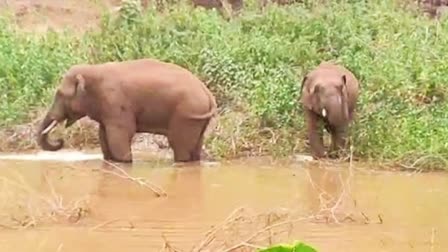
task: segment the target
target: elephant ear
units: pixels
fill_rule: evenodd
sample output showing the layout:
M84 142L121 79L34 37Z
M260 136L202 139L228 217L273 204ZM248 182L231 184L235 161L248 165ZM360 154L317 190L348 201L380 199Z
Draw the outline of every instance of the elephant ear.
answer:
M318 93L320 89L320 85L317 83L311 87L309 91L310 95L314 95Z
M68 97L74 97L78 92L85 91L85 84L86 82L84 77L80 74L75 74L77 75L73 76L68 75L64 76L64 80L60 90L63 96Z
M342 75L342 85L340 86L340 90L343 97L347 97L348 93L346 92L348 92L347 87L347 79L346 75Z
M345 74L343 75L342 76L342 80L343 86L347 87L346 86L347 82L347 78Z
M348 106L348 97L347 80L346 75L343 75L342 78L342 84L340 87L341 96L342 100L342 109L344 113L344 115L347 119L349 117Z
M310 80L309 79L306 75L302 82L301 90L301 94L303 95L301 99L302 104L309 110L313 110L314 105L315 106L316 98L315 96L316 92L319 92L319 88L320 88L318 84L314 84L314 86L312 82L305 83ZM303 90L304 86L306 91L304 93ZM311 88L310 86L311 84Z
M311 88L308 89L308 93L311 95L314 95L314 93L319 92L319 88L320 88L319 84L314 84L316 85L312 85ZM303 89L305 85L307 80L308 80L308 76L305 76L302 81L300 90L300 94L304 93L303 92Z
M86 81L83 75L79 74L77 74L75 78L76 78L77 82L77 89L76 87L77 92L75 93L84 92L85 92L86 85Z

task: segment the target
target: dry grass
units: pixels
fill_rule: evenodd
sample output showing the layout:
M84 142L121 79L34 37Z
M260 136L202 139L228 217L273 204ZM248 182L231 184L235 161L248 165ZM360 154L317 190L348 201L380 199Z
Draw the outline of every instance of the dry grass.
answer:
M0 195L0 210L3 214L0 217L0 228L13 229L22 229L50 223L61 223L66 222L75 224L90 213L89 198L88 194L73 200L68 200L60 193L56 190L54 184L58 177L52 179L45 171L43 174L43 180L40 185L41 189L39 190L30 185L19 172L14 171L12 176L4 177L0 177L2 189ZM108 169L99 169L103 173L110 174L123 179L130 181L150 190L158 197L168 196L165 190L143 178L133 177L117 165L112 163L107 163ZM68 166L75 170L76 168Z
M100 169L100 171L104 173L111 174L120 178L131 181L139 185L140 186L147 188L153 192L157 197L166 197L167 195L166 191L161 187L152 183L151 182L144 178L134 177L130 176L125 170L121 168L117 165L111 162L105 161L104 161L107 165L107 166L113 168L111 169Z
M64 148L80 150L81 149L92 149L99 148L98 127L98 123L87 118L83 118L69 128L65 128L63 125L59 125L52 133L50 137L51 139L64 138ZM36 133L39 125L43 117L44 112L40 110L39 114L42 116L35 116L36 119L29 123L6 128L0 129L0 138L4 140L0 144L0 152L19 152L41 150L37 143ZM158 151L168 149L169 147L166 137L152 134L136 134L133 140L133 148L140 149L149 149L155 152Z
M355 212L356 208L356 201L353 196L351 190L351 184L353 181L353 165L352 154L353 148L350 147L351 152L349 156L348 173L347 177L344 180L342 173L338 171L338 184L337 188L341 188L338 193L331 192L319 186L312 178L308 170L307 175L312 186L319 194L319 198L320 208L317 215L323 217L326 223L334 223L339 224L346 221L355 221L356 215L359 217L363 217L364 221L367 222L365 214L359 211Z
M2 214L0 227L11 229L21 229L31 227L41 224L52 222L63 222L76 223L89 214L90 210L88 206L89 202L88 195L71 201L66 201L61 195L57 193L50 178L44 173L45 187L48 187L49 193L42 192L33 188L25 180L20 174L16 172L15 179L3 177L0 178L2 189L0 196L2 204L0 206Z
M362 211L358 207L355 199L351 192L351 185L354 177L352 159L350 158L348 172L348 176L343 177L340 170L337 183L340 189L337 193L329 192L318 185L319 183L312 178L308 172L309 182L313 189L319 192L319 197L320 207L316 212L306 215L296 209L273 209L260 213L255 212L249 208L241 207L236 209L226 217L223 221L212 228L204 234L204 238L189 250L183 250L172 246L167 237L163 236L164 242L161 251L195 252L208 251L221 251L225 252L236 251L256 251L273 245L277 243L284 242L293 239L297 239L297 236L292 236L295 227L308 223L331 225L355 224L362 225L372 224L372 220ZM379 214L377 224L382 224L383 220ZM322 162L321 165L325 167L332 167Z
M42 116L36 117L36 119L29 123L15 126L0 130L0 138L6 139L0 143L0 151L5 152L17 152L33 150L37 150L41 148L37 145L36 137L36 133L38 126L42 119ZM61 137L65 140L65 148L71 148L76 149L96 147L99 146L98 137L98 125L94 121L84 118L71 127L66 129L62 124L55 130L51 136L52 140Z
M305 143L300 131L292 132L285 129L274 129L270 127L261 125L261 121L247 117L248 112L244 111L239 112L229 111L224 111L217 117L212 129L206 139L207 147L213 154L222 158L236 158L252 156L259 156L269 154L282 156L296 152L301 151L305 149ZM290 139L297 139L295 141Z
M260 127L259 122L247 118L243 112L228 112L224 115L220 115L212 119L205 133L205 143L204 147L213 157L217 157L229 159L247 156L258 156L270 153L276 155L280 155L294 152L304 150L305 146L304 142L300 140L302 136L292 136L298 141L290 141L292 133L281 129L274 130L268 127ZM27 124L19 125L9 128L0 130L0 138L6 139L0 143L0 152L17 152L41 150L36 141L36 132L45 112L44 110L37 112L38 116L34 116L35 120ZM83 118L69 128L59 125L52 133L50 137L52 139L62 138L65 142L64 148L74 149L78 150L85 149L99 148L98 129L98 124L87 118ZM133 148L138 149L149 149L154 152L170 149L166 137L152 134L138 134L134 137Z

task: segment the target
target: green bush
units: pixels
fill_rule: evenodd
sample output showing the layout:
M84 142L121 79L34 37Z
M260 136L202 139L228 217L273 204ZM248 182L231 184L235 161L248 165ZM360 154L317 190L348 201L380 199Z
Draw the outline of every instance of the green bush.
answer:
M283 7L271 6L262 14L254 8L245 10L240 17L227 22L215 11L207 11L180 5L167 11L162 15L151 9L145 12L122 10L122 18L116 19L106 15L98 32L89 32L78 38L67 33L61 34L49 33L42 37L23 33L6 21L0 22L0 89L2 97L0 101L0 117L3 127L26 121L28 112L47 104L60 75L69 65L85 61L92 63L146 57L153 57L182 65L200 76L215 94L223 111L244 110L249 134L241 137L273 145L268 141L262 141L264 134L256 134L260 127L268 127L274 132L280 132L282 154L290 154L297 146L298 141L303 142L305 134L302 110L297 104L297 91L304 73L324 60L333 60L345 65L358 76L362 87L356 123L352 126L352 141L356 156L380 160L401 159L412 162L421 157L428 157L418 165L429 167L444 167L448 151L448 132L446 112L448 105L445 95L448 81L448 23L431 20L414 11L399 6L392 0L382 0L369 3L340 1L324 5L294 5ZM228 140L218 136L212 138L210 145L227 146L221 142ZM229 150L220 148L224 157ZM303 152L303 146L297 149Z

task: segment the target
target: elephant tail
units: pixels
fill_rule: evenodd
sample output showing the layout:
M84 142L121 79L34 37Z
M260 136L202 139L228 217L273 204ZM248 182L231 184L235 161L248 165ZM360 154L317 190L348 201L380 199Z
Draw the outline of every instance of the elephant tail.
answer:
M200 120L205 119L209 119L215 116L217 111L217 104L215 99L211 93L205 86L205 84L203 84L202 87L204 91L207 95L209 99L209 110L207 113L200 115L191 115L190 118L193 119Z

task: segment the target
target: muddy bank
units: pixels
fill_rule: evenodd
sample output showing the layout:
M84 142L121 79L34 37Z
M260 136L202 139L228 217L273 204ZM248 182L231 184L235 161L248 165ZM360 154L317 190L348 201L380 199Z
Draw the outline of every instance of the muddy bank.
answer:
M448 220L442 206L448 204L448 178L446 174L434 173L405 173L375 172L361 163L351 166L320 163L297 162L289 160L273 161L268 158L257 158L187 167L174 167L165 159L149 159L146 153L138 153L134 165L116 168L107 166L96 157L98 153L72 154L74 158L63 160L10 160L0 159L0 180L3 188L1 192L0 248L5 251L28 251L38 247L43 251L69 251L94 250L121 251L125 246L128 251L157 251L167 244L188 252L193 247L220 251L233 246L240 246L244 242L263 247L273 243L301 240L314 246L320 251L333 251L335 246L347 251L443 251L447 248ZM167 195L158 197L144 183L160 187Z
M292 132L288 129L278 129L274 130L270 128L260 126L260 122L247 117L246 112L228 112L212 119L205 132L205 143L204 147L209 154L211 159L232 159L253 156L262 156L267 155L281 157L290 156L302 153L307 155L307 143L303 139L302 132ZM31 123L0 129L0 138L4 139L0 144L0 152L11 152L15 153L26 152L37 152L41 150L37 143L36 132L45 112L46 111L39 111ZM77 122L69 128L60 125L52 132L50 139L63 138L65 142L64 149L69 149L82 150L99 148L98 129L98 123L85 117ZM132 148L137 151L142 151L154 153L163 153L166 155L171 155L171 150L166 137L147 133L139 133L134 136ZM324 137L329 143L329 135Z
M67 0L63 1L53 0L9 0L0 2L0 10L5 14L10 15L20 28L27 32L40 33L44 33L50 31L62 32L68 26L75 32L81 33L89 29L97 27L101 19L101 13L108 11L112 12L118 9L122 0L100 0L96 1L82 0Z
M311 160L307 142L302 132L292 132L287 129L283 130L279 129L261 128L255 121L246 121L244 113L228 113L212 120L205 134L205 149L209 156L204 158L210 161L215 160L223 161L243 158L268 156L274 159ZM94 151L99 152L98 127L97 123L87 118L83 118L69 128L59 127L51 134L51 139L61 138L65 139L65 146L62 151L68 152L72 150L89 152ZM395 160L381 160L367 159L356 156L351 156L352 161L357 162L375 164L364 166L376 170L419 172L424 171L446 171L447 161L442 157L429 155L417 158L411 154ZM4 129L0 129L0 136L3 140L0 144L0 153L37 153L42 151L37 144L35 133L41 117L33 121L33 122ZM149 154L152 158L162 157L170 161L172 157L172 151L169 146L166 137L158 135L144 133L135 135L132 147L133 152ZM322 162L330 164L346 163L346 161L323 159ZM326 145L330 145L330 134L325 134L324 138ZM52 153L57 156L59 152Z
M84 149L90 149L99 147L98 132L98 124L95 122L87 118L83 118L70 128L65 129L62 125L52 134L51 139L62 138L66 141L64 148L67 149L75 149L79 150ZM41 149L38 145L36 139L36 131L42 117L39 118L28 124L19 125L4 129L0 129L0 138L4 140L0 145L0 152L21 152L38 151ZM168 143L165 137L151 134L137 134L134 138L133 148L139 150L143 149L154 152L165 150L168 148Z

